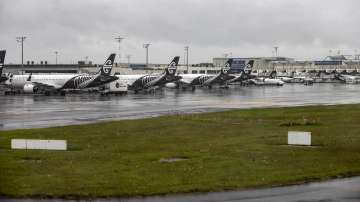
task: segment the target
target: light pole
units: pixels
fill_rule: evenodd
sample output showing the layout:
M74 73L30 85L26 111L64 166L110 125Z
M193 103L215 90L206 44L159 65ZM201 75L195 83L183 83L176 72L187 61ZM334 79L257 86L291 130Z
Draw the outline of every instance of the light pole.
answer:
M55 53L56 59L56 63L55 63L57 66L58 62L58 51L53 52Z
M16 37L17 42L20 43L21 43L21 59L22 57L21 61L22 67L23 65L23 58L24 60L23 55L23 46L24 40L27 38L24 36L19 36L21 37Z
M148 42L147 44L143 44L143 46L146 50L146 66L148 69L149 65L148 60L149 59L148 54L148 49L150 45Z
M124 38L119 36L114 39L119 43L118 50L119 54L118 52L119 56L118 58L120 58L118 60L120 65L121 61L121 55L120 46L121 42Z
M187 73L189 70L189 62L188 58L189 54L189 46L185 46L184 50L186 51L186 59Z
M130 61L131 55L126 55L128 62L128 68L130 68Z
M278 55L278 49L279 47L278 46L274 46L275 56L276 58Z

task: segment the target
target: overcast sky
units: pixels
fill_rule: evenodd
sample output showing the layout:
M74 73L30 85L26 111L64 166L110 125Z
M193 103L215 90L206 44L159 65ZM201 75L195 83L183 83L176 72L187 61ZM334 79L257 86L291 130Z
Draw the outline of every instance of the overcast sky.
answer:
M273 46L279 46L279 56L293 57L299 60L321 59L328 55L330 50L336 53L340 50L342 54L354 54L357 48L360 54L360 1L355 0L200 0L22 0L0 0L0 49L7 49L6 63L21 63L21 49L15 38L22 35L27 37L24 46L24 61L31 60L37 61L46 60L54 64L55 56L54 51L58 51L61 63L72 63L83 59L87 56L96 63L101 63L110 52L118 52L118 45L114 39L118 35L125 38L121 43L121 61L127 61L125 55L131 55L131 61L144 63L145 59L145 50L142 46L143 43L151 43L149 50L150 63L166 63L175 55L180 55L182 63L184 54L184 46L189 46L189 57L190 63L211 62L213 57L220 57L227 53L232 53L232 57L248 57L273 56Z

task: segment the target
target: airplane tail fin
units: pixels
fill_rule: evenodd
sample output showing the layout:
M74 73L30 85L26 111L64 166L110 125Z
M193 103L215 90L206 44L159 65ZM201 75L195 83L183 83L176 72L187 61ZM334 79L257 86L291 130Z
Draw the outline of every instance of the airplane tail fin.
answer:
M1 76L4 65L5 60L6 50L1 50L0 53L0 74Z
M269 78L273 78L272 79L276 77L277 73L276 70L272 70L269 76Z
M228 60L225 64L225 65L221 70L221 74L229 74L230 72L231 66L232 68L233 59L228 59Z
M251 73L254 63L254 60L249 60L247 64L244 69L244 73L249 74Z
M112 53L105 62L104 64L100 70L100 75L109 76L111 72L114 62L116 54L114 53Z
M179 60L180 57L179 56L175 56L168 66L165 70L167 75L175 75L177 68L177 67Z

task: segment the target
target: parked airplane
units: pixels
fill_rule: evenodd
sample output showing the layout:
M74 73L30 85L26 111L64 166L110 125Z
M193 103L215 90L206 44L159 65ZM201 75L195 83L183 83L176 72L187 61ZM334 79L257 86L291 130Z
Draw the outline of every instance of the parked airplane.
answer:
M116 75L118 78L120 83L127 85L128 89L128 90L132 90L136 93L142 90L153 90L159 87L161 87L168 83L173 82L174 82L180 79L180 76L176 75L175 75L180 56L175 56L171 62L162 74L139 75Z
M243 82L243 81L251 79L256 77L256 75L252 74L252 69L254 64L254 60L249 60L245 67L240 67L240 73L237 74L233 74L234 78L231 79L226 82L228 83ZM233 67L233 64L232 65Z
M283 71L285 72L276 72L275 78L278 79L279 79L284 82L287 83L291 83L294 79L294 72L292 72L289 74L290 73Z
M335 74L335 78L345 83L354 84L360 83L360 76L354 75L339 74Z
M276 76L276 72L275 70L270 72L268 75L262 76L258 76L252 73L251 72L254 62L253 60L250 60L246 66L240 73L241 74L234 75L236 76L235 78L228 81L229 83L238 82L248 81L250 83L257 85L278 85L280 86L284 84L284 82L279 79L275 78Z
M9 74L4 84L13 91L21 91L25 93L45 93L45 95L49 95L52 93L61 93L63 96L67 90L80 89L97 87L102 85L113 81L119 79L114 76L110 76L115 57L115 55L113 52L108 58L100 69L98 73L94 75L86 74L34 74L30 73L29 75L17 75Z
M280 79L275 78L276 76L276 72L274 69L273 72L272 70L268 76L262 76L249 79L249 82L254 84L257 85L273 85L282 86L284 83L285 82Z
M250 82L256 85L274 85L281 86L285 83L282 80L273 78L257 77L259 78L256 78L250 79Z
M205 86L209 88L212 88L212 86L217 85L227 85L227 81L234 78L236 76L230 75L230 71L233 60L234 59L229 59L226 63L224 68L221 69L219 73L215 75L203 74L180 74L181 79L177 82L176 82L175 86L185 89L191 86L192 90L195 90L196 86Z

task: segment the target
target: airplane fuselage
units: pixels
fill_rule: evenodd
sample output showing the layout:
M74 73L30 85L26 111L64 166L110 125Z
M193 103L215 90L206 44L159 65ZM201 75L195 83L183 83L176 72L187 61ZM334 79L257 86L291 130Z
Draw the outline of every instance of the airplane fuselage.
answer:
M173 82L179 79L181 79L177 76L168 76L165 74L159 74L155 75L117 75L118 78L120 82L127 85L129 90L139 91L142 90L165 85L166 83Z
M5 84L14 88L18 88L21 89L23 88L25 84L29 84L35 82L42 83L51 84L54 86L58 86L59 89L63 87L67 81L68 81L77 76L76 74L56 74L52 75L48 74L43 74L39 75L31 75L31 78L29 82L29 75L14 75L8 79L5 83Z

